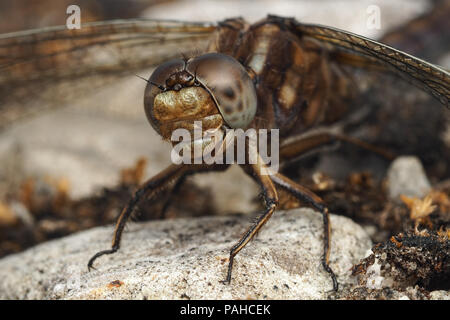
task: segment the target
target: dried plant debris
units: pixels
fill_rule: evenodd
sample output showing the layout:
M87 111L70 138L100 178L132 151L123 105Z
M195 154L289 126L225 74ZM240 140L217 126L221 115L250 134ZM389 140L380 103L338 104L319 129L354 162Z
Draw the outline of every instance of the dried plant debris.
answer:
M386 180L376 181L370 172L353 172L345 179L340 181L334 180L322 173L315 173L309 178L300 179L300 183L312 190L321 197L329 207L329 211L349 217L358 223L376 229L371 235L373 242L382 242L388 240L391 236L408 230L412 227L416 227L416 231L426 228L436 231L450 227L450 185L442 183L431 190L427 196L422 199L402 196L399 203L388 198ZM294 199L286 197L280 197L280 203L283 208L291 208L302 205Z
M427 235L426 228L422 231L418 230L419 225L427 225L430 229L433 227L431 222L429 216L436 208L438 206L432 204L432 199L430 195L426 196L423 200L415 198L411 198L403 195L401 195L401 199L406 205L410 211L410 217L414 222L414 228L415 234L420 235Z
M391 203L387 196L386 191L385 182L376 180L369 171L350 173L345 179L337 180L331 178L323 173L316 172L309 177L300 179L300 183L313 191L323 199L328 206L330 211L340 215L346 216L363 226L375 229L370 234L372 241L377 242L386 240L389 234L395 233L403 230L401 226L401 220L406 214L406 208L401 209L405 211L396 219L396 223L385 223L385 217L391 217L391 209L386 213L384 213ZM280 202L284 207L288 203L287 208L295 207L293 198L288 201L281 197ZM297 206L300 205L297 201Z
M370 172L354 172L347 177L344 181L329 183L332 187L327 189L321 190L320 185L313 185L312 189L322 197L329 206L330 211L343 214L362 224L372 223L376 223L378 213L382 211L387 201L388 201L383 183L375 180Z
M385 203L388 201L384 191L383 184L375 181L370 172L364 172L352 173L345 179L341 181L335 180L321 172L315 172L309 177L300 179L299 183L313 191L323 199L328 206L330 211L347 216L359 223L376 223L376 217L384 208ZM279 208L288 209L306 205L293 198L286 195L280 191L280 203Z
M9 195L7 200L0 202L0 257L13 253L19 252L38 243L57 238L79 231L102 225L115 223L117 217L139 184L143 182L146 163L145 159L138 159L134 167L125 169L120 172L120 181L118 185L112 188L104 188L95 194L78 200L72 200L69 195L69 185L67 180L47 178L37 179L26 179L19 188L17 194ZM180 186L179 192L173 192L169 189L160 192L150 199L141 203L134 218L144 221L163 218L171 218L185 216L200 216L214 213L212 202L207 199L211 197L210 191L199 187L188 180Z
M375 245L372 249L372 254L362 260L360 264L354 266L352 270L353 275L358 276L360 286L365 289L358 288L360 293L365 291L369 293L374 290L379 293L382 290L388 288L402 292L406 292L412 288L420 289L424 294L430 291L439 290L450 290L450 249L449 230L437 232L432 231L428 231L426 235L422 234L418 234L413 230L393 236L388 241ZM357 293L355 288L352 293L354 295Z

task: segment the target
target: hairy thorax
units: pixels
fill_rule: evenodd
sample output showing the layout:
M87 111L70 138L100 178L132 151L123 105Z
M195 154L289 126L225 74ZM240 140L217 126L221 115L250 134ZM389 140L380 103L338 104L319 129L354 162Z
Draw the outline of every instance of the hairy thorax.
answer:
M232 19L222 23L209 47L209 51L225 53L237 59L248 71L255 85L258 99L258 105L255 118L251 126L255 128L280 128L280 137L285 137L290 134L304 131L318 124L329 124L341 118L347 110L348 101L353 95L351 79L331 59L330 49L311 38L303 37L286 30L275 20L267 19L253 25L249 25L240 19Z

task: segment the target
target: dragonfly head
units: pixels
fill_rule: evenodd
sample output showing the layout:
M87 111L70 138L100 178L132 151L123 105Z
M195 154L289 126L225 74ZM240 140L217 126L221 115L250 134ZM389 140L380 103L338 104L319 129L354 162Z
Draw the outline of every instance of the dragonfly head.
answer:
M246 128L252 121L256 113L257 101L256 91L253 82L244 67L232 57L218 53L208 53L189 60L178 59L172 60L161 65L155 70L150 78L145 92L144 103L145 111L148 119L153 128L165 139L169 140L174 130L181 128L186 129L193 133L194 127L194 121L201 121L203 132L219 130L225 125L231 128Z

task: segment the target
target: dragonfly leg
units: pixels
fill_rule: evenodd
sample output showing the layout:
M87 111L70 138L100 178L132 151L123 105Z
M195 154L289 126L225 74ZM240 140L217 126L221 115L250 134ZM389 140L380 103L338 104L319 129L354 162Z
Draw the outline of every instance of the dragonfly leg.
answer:
M153 193L157 190L163 188L174 179L178 178L186 170L186 166L172 165L150 179L141 186L140 186L121 213L116 223L112 245L112 248L108 250L104 250L97 253L88 261L88 270L94 267L93 266L94 261L101 256L114 253L119 249L122 233L128 219L138 203L145 195Z
M352 137L342 134L327 132L320 132L303 137L300 137L281 146L280 151L280 159L287 161L294 160L303 154L314 150L320 147L338 142L343 142L348 143L377 154L389 160L393 160L396 156L389 151L382 148Z
M231 248L230 252L229 261L226 279L221 283L229 284L231 280L232 270L234 258L253 238L261 228L271 217L278 203L278 195L273 183L268 175L263 174L263 172L266 168L262 161L258 161L258 163L244 167L246 172L252 176L260 185L262 189L262 194L264 201L265 209L261 216L247 230L238 242Z
M332 279L333 284L333 288L336 292L338 289L338 283L335 275L329 265L330 246L331 234L331 225L329 219L329 213L327 208L322 199L306 188L296 183L290 179L279 173L270 176L275 184L281 187L289 192L298 199L311 205L322 213L323 218L324 232L324 241L323 248L322 265L325 270L329 273Z

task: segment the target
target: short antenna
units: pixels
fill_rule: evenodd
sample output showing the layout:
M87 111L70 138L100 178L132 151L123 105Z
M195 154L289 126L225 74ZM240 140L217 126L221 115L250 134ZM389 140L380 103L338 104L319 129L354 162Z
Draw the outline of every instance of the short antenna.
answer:
M157 84L151 81L146 79L143 77L139 75L135 74L135 76L145 81L146 82L159 88L160 90L164 91L167 89L164 86Z

